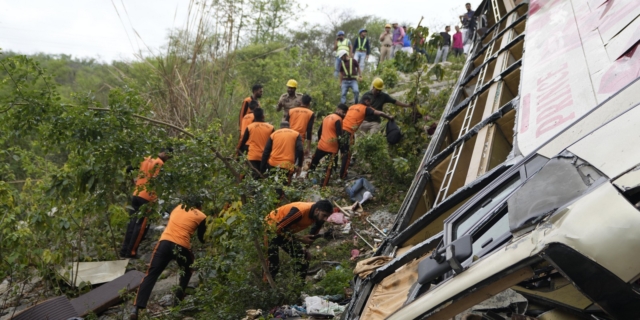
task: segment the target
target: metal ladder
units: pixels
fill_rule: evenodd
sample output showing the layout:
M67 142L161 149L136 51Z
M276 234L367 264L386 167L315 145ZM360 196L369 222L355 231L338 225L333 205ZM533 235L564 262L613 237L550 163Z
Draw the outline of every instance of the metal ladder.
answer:
M496 24L501 18L500 11L499 12L498 0L492 0L492 7L495 20Z

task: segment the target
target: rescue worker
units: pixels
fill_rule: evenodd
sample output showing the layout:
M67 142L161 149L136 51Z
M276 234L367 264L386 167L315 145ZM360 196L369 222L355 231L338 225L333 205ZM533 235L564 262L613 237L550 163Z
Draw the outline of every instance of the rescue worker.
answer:
M260 173L261 167L261 163L263 151L270 136L274 131L274 127L271 124L264 122L264 112L262 108L256 108L254 111L254 122L248 125L243 135L243 139L240 144L242 146L246 146L243 151L247 151L247 159L252 167Z
M287 180L286 185L290 184L293 173L300 170L303 158L303 145L301 136L298 132L289 128L289 122L281 122L280 129L272 133L267 141L262 155L261 164L261 172L266 172L271 169L283 170L287 172ZM279 188L277 192L281 199L285 193Z
M331 173L332 168L337 162L337 154L340 148L340 138L343 133L343 129L342 122L348 108L345 104L339 104L333 114L328 115L323 120L319 130L318 131L318 145L310 163L309 171L314 171L321 160L327 155L331 155L324 180L321 187L325 187L328 183Z
M351 159L351 145L353 145L355 141L355 133L363 122L365 117L371 115L381 116L393 122L394 117L383 112L371 108L371 104L373 100L373 96L369 93L363 96L359 104L352 105L347 111L343 121L343 138L345 142L341 144L341 163L342 161L340 175L343 180L347 177L347 172Z
M242 119L240 126L240 137L238 147L237 147L240 152L244 152L244 146L246 146L240 142L243 140L243 136L248 125L249 125L254 122L254 115L253 113L256 108L259 108L259 103L256 101L252 101L250 102L249 103L249 108L248 112Z
M373 98L371 106L374 109L380 111L384 111L383 109L385 104L388 103L394 104L398 106L407 108L412 106L411 104L407 104L397 100L393 98L388 94L382 91L384 87L384 83L382 79L376 77L372 82L372 90L364 94L371 94ZM366 116L365 119L360 127L360 131L364 133L376 133L380 131L380 127L381 119L379 116L372 115L370 116Z
M140 164L140 174L135 182L135 186L129 211L130 220L127 226L125 236L120 251L120 258L136 258L139 245L145 234L148 220L146 216L140 216L139 211L142 206L157 200L157 196L154 192L146 190L148 181L159 174L161 168L167 160L171 158L170 153L174 150L171 148L166 148L159 153L157 158L146 157Z
M187 210L185 206L181 204L175 207L171 213L167 226L156 245L146 274L142 281L133 304L134 306L129 318L132 320L138 319L138 313L139 309L145 309L155 283L171 260L175 260L182 271L179 277L179 283L180 289L177 290L176 297L181 301L184 297L186 288L192 275L193 270L190 268L194 261L194 256L191 250L191 241L190 239L196 231L199 242L204 243L204 237L206 230L206 216L201 210L201 203L196 202L193 208Z
M354 58L358 61L360 68L364 70L366 62L367 61L371 51L370 46L370 42L367 36L367 30L362 28L359 32L359 36L354 39L353 44L353 49L352 53Z
M274 280L279 272L280 265L279 254L279 248L281 248L294 260L295 270L303 280L309 266L310 254L307 250L303 248L302 244L309 245L313 243L317 237L324 223L333 211L333 205L327 200L321 200L315 203L311 202L295 202L282 206L271 212L267 215L266 220L267 224L275 228L276 233L274 237L270 238L268 242L268 251L269 271ZM312 225L309 235L301 236L296 234L306 229Z
M338 77L340 70L341 56L339 52L344 51L348 53L352 52L353 48L351 42L347 39L345 39L345 35L344 31L338 31L336 40L334 44L334 48L333 48L336 52L336 59L335 66L334 77Z
M306 94L302 96L301 106L290 109L288 114L285 120L289 122L291 128L299 133L302 138L303 144L306 140L307 145L304 151L305 156L308 156L311 144L314 121L315 121L315 113L310 108L310 104L312 100L310 96Z
M287 115L288 115L288 111L293 108L301 105L302 101L301 102L302 94L296 92L298 85L297 81L293 79L289 79L286 85L287 87L287 93L283 94L279 99L276 110L278 111L283 111L283 120L284 122Z
M251 101L255 101L258 103L258 107L260 107L260 104L258 100L262 97L263 93L263 86L260 84L255 84L252 88L252 95L244 99L240 110L239 119L239 127L241 126L242 120L244 117L249 111L249 104Z
M358 81L362 79L360 66L359 66L358 62L349 56L348 52L344 51L340 51L338 54L341 58L341 63L340 74L339 78L341 87L341 98L340 103L346 103L347 93L350 87L354 95L354 103L357 103L359 96L359 92Z

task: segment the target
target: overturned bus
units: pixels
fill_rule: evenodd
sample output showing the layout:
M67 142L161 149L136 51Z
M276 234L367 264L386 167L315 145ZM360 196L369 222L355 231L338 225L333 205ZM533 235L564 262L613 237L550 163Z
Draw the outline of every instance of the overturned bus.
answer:
M474 44L445 111L390 233L375 255L394 258L364 279L357 278L353 299L343 315L346 319L640 319L640 211L640 49L640 3L636 0L484 0L477 9L476 18L484 20L475 34Z

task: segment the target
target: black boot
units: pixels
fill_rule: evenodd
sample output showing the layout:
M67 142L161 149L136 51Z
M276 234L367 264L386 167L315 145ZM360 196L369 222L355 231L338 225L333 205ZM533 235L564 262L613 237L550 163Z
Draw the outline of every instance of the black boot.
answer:
M134 306L132 309L131 314L130 312L129 319L132 320L137 320L138 318L138 310L139 310L137 306Z

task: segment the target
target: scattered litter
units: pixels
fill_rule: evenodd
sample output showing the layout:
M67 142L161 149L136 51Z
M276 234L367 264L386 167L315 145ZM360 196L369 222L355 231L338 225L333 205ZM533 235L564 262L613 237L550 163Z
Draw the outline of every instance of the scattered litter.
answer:
M365 220L374 227L374 229L378 231L382 236L386 237L386 232L385 232L379 228L372 222L371 221L368 216Z
M335 224L342 225L348 223L349 221L342 212L339 212L331 214L327 220L327 222L330 222Z
M241 320L252 320L256 319L262 315L262 310L260 309L254 310L256 309L246 310L246 317Z
M364 241L371 249L375 249L374 246L373 246L365 239L354 229L354 233ZM354 243L357 243L357 239L355 239Z
M349 222L350 223L346 223L343 228L342 231L343 234L349 234L351 230L351 223Z
M380 267L384 265L393 258L386 256L375 256L377 257L372 257L361 261L357 263L356 267L353 272L357 275L362 279L364 279Z
M351 252L351 256L350 260L353 261L355 261L360 255L360 251L357 249L352 249Z
M373 197L373 193L375 193L375 188L369 181L364 178L360 178L354 182L354 184L346 188L346 191L351 200L359 202L361 204L367 200Z
M314 280L322 280L325 276L326 278L326 272L322 269L320 269L313 277Z
M85 316L90 313L98 314L104 311L110 307L122 301L122 291L131 292L137 289L140 285L145 274L139 271L132 270L108 283L102 285L70 301L79 316Z
M340 314L345 311L345 306L341 306L335 303L326 300L318 296L314 296L305 298L305 302L307 313L308 314L313 317L327 315L335 317L336 313Z
M338 294L334 295L328 295L322 296L323 299L331 302L335 302L337 303L344 300L344 295L342 294Z
M91 283L92 285L109 282L125 274L126 268L130 260L126 259L124 260L94 262L75 262L67 264L67 268L63 267L58 268L58 272L70 286L73 282L77 286L81 283Z

